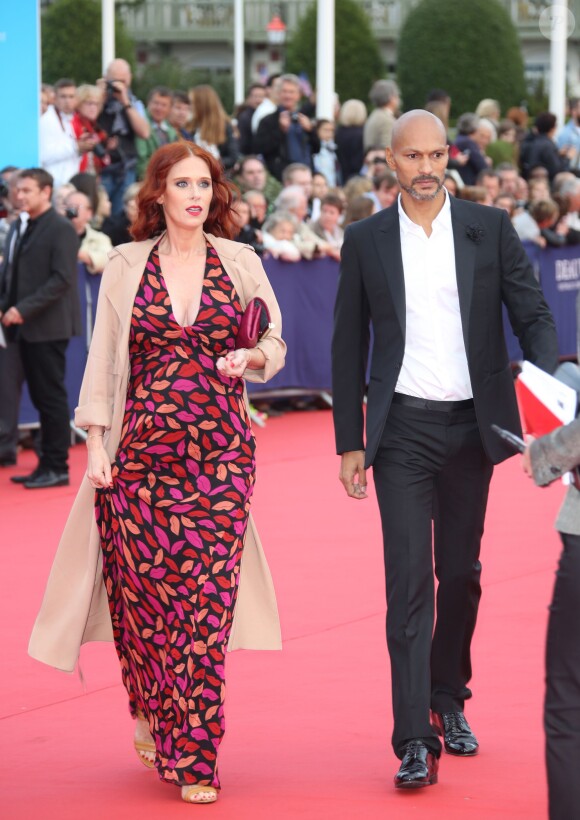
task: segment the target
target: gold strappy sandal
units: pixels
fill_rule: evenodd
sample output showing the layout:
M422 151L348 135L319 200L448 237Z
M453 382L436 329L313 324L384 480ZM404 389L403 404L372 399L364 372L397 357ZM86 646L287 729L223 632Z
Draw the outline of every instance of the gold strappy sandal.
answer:
M150 743L141 741L134 740L134 747L142 763L149 768L154 768L155 762L156 749L154 743Z
M142 763L147 767L152 769L155 765L156 748L153 740L143 740L134 738L134 747ZM139 712L137 714L137 720L144 722L147 722L145 716Z
M181 793L183 801L190 803L207 804L216 802L218 795L217 789L211 786L190 785L192 786L182 786Z

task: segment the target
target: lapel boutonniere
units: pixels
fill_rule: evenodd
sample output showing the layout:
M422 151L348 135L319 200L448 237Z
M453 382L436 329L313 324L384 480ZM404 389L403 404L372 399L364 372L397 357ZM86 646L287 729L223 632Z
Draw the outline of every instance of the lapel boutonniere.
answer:
M479 244L485 234L485 231L481 225L475 224L471 224L466 226L466 236L472 241L476 244Z

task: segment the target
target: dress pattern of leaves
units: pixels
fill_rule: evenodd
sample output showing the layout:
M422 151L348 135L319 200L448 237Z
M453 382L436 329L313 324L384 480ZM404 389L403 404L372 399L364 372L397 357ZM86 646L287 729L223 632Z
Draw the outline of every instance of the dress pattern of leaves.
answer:
M121 439L113 467L113 489L96 493L96 512L103 553L103 568L117 651L132 714L146 715L156 744L156 765L161 779L178 784L218 785L217 752L224 730L224 661L238 586L240 563L255 474L254 441L243 395L243 380L222 377L216 369L217 358L234 348L242 311L238 296L214 249L208 245L200 309L193 325L182 328L175 319L155 246L148 260L134 304L129 342L131 371Z

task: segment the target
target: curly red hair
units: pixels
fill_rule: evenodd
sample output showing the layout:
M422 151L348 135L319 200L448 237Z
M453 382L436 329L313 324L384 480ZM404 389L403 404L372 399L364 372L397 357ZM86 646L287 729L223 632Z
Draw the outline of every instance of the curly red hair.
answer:
M232 209L234 194L233 189L226 178L221 164L208 152L192 142L178 141L158 148L150 159L143 184L137 196L138 214L130 229L131 234L136 241L148 239L160 234L166 227L163 209L156 201L165 193L167 178L170 170L177 163L191 156L197 157L204 161L209 168L212 183L213 195L207 219L203 230L216 236L231 239L237 234L238 230Z

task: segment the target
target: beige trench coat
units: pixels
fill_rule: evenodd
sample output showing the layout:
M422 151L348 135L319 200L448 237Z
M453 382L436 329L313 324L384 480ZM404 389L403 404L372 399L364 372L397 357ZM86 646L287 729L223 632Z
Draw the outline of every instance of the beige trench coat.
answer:
M106 593L103 580L100 542L94 514L94 491L85 475L64 529L53 564L42 604L29 642L29 654L34 658L64 671L74 671L82 643L99 640L111 641L113 637ZM119 246L110 253L101 284L94 332L75 416L76 426L101 425L106 428L105 446L111 459L115 457L121 432L129 372L128 342L133 304L148 256L156 239ZM241 565L239 590L228 649L278 649L282 647L276 600L271 577L255 526L250 515ZM259 259L249 246L208 235L236 289L243 307L255 296L261 296L268 305L274 327L258 344L267 359L263 371L247 371L247 380L265 383L283 367L286 347L281 338L281 316L274 294Z

